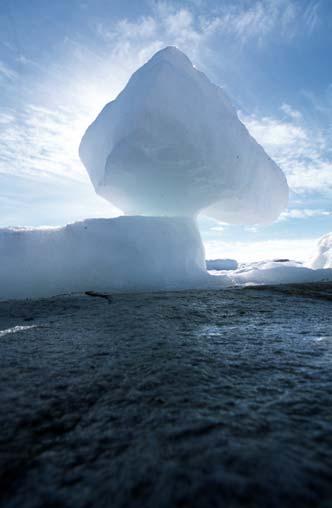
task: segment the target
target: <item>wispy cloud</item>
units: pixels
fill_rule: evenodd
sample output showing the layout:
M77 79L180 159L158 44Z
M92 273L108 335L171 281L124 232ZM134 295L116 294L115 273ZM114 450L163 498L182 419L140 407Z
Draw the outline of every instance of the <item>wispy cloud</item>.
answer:
M302 116L301 112L298 111L291 107L289 104L285 103L281 105L281 110L285 115L293 120L301 120L302 118Z
M249 41L261 44L270 36L276 35L279 42L283 39L287 41L297 34L303 34L303 29L306 25L310 25L310 30L314 31L318 18L317 7L312 3L304 12L299 0L255 0L251 2L242 1L221 3L213 9L212 14L201 8L201 4L191 9L187 7L178 7L177 3L161 1L153 3L153 9L152 14L138 18L135 22L125 18L115 23L98 22L96 26L97 32L105 42L111 42L113 55L119 53L130 56L134 45L136 52L136 63L146 59L154 51L165 45L177 45L202 64L201 57L205 55L211 40L216 37L223 38L231 38L237 47Z
M320 24L320 20L319 11L321 2L319 1L311 1L304 11L303 16L306 25L310 33L311 33L318 28Z
M8 110L0 115L0 172L4 173L41 178L49 174L63 178L76 179L83 181L88 181L80 165L77 155L77 148L80 137L84 131L84 127L81 123L80 116L72 117L70 111L58 109L49 109L40 105L28 104L19 113L14 110Z
M205 20L205 29L222 31L223 33L236 36L237 42L244 43L251 39L256 39L260 44L270 34L278 29L279 35L288 39L295 35L296 27L295 21L299 13L297 2L290 0L271 1L258 1L245 4L244 2L234 3L220 8L219 15L214 18L209 20Z
M332 210L314 209L305 209L307 208L301 209L294 208L284 212L280 215L279 220L280 221L291 219L304 219L316 217L327 217L331 216L332 218Z
M240 113L240 117L247 127L249 131L255 138L278 163L285 172L290 186L295 193L317 192L332 195L332 160L329 151L328 131L307 126L302 120L302 115L288 105L283 105L282 109L287 115L289 119L282 119L270 117L258 117L254 115L244 115Z
M10 80L15 80L13 79L17 78L17 74L15 70L11 68L6 64L4 62L0 61L0 79L2 78Z

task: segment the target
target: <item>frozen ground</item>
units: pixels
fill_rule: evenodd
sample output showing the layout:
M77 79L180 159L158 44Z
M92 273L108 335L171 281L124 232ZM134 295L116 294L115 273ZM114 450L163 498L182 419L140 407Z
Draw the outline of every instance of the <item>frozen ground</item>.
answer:
M111 300L81 295L0 303L0 374L1 398L0 486L1 506L8 508L81 507L201 508L208 507L330 507L332 502L332 285L328 284L302 285L168 293L114 295Z

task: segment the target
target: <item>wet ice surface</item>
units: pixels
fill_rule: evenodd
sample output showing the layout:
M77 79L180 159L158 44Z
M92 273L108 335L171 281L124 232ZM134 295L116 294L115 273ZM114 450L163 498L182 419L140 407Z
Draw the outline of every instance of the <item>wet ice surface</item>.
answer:
M16 332L0 336L0 429L0 495L5 508L20 507L182 507L331 507L332 497L332 285L323 284L235 289L231 290L125 295L114 295L111 303L104 299L78 295L31 301L0 302L0 331L16 328Z

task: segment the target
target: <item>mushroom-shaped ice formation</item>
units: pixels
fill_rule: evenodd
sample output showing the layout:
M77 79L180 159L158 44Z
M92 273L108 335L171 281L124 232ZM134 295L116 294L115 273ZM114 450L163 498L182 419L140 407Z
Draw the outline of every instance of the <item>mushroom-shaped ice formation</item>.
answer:
M151 215L192 216L204 209L209 216L231 223L261 223L273 221L286 205L288 198L288 187L284 174L248 132L222 89L211 83L205 75L194 67L186 55L174 47L167 47L156 54L132 75L127 85L114 101L107 104L85 133L80 146L80 157L88 171L96 192L130 215Z

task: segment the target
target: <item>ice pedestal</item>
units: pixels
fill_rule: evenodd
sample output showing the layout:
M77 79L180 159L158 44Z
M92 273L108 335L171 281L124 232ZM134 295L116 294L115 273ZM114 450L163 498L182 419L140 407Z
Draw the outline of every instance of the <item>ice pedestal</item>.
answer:
M92 219L68 225L62 228L29 230L23 229L0 229L0 282L0 298L15 298L48 296L63 293L91 290L99 291L122 291L180 289L200 286L208 276L205 267L204 249L195 221L189 218L180 218L127 216L113 219Z

